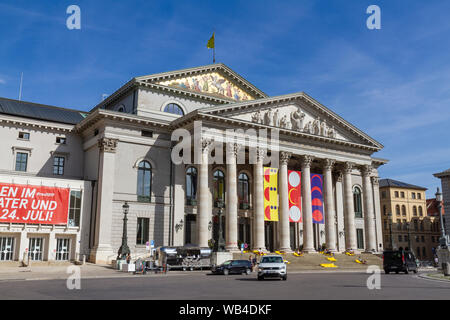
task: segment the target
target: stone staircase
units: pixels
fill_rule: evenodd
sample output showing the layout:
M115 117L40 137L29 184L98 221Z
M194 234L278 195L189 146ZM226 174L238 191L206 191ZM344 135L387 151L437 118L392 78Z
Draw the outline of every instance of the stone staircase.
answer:
M338 261L334 262L327 260L329 256L318 253L306 254L300 257L294 256L291 252L283 255L284 259L290 262L288 265L288 271L315 270L359 270L364 271L369 267L367 266L375 265L382 268L382 258L376 255L364 253L352 256L348 256L345 254L335 254L334 258ZM250 256L254 257L254 253L236 253L232 255L234 259L248 260ZM319 266L322 264L330 264L333 263L338 267L336 268L326 268ZM362 259L366 261L366 264L360 264L355 262L356 259ZM257 259L258 263L260 259L258 255Z

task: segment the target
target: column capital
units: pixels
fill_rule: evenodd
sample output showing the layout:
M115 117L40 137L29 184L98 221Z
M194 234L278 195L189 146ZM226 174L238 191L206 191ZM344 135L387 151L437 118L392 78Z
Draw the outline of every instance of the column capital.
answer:
M106 138L104 137L98 140L98 146L101 152L115 153L117 149L118 139Z
M265 148L257 147L256 150L257 161L263 161L264 159L267 155L267 150Z
M323 159L321 162L324 170L327 171L331 171L333 168L336 162L335 160L331 159Z
M292 153L282 151L281 153L280 151L280 160L281 164L287 165L292 155Z
M202 137L201 140L201 144L202 152L207 152L213 143L215 141L211 138Z
M364 165L360 167L360 170L363 177L367 177L370 176L371 173L373 168L371 165Z
M236 143L227 143L226 146L227 153L231 156L232 156L236 157L238 152L240 151L243 146L242 144Z
M343 173L341 171L337 171L336 173L335 171L335 176L336 182L338 182L342 183L343 179Z
M347 174L351 173L355 165L353 163L349 162L344 162L341 166L341 170L343 174Z
M372 184L378 186L379 184L379 177L377 176L373 176L371 177L372 183Z
M300 157L301 165L302 168L310 168L313 160L314 160L314 157L309 155L304 155Z

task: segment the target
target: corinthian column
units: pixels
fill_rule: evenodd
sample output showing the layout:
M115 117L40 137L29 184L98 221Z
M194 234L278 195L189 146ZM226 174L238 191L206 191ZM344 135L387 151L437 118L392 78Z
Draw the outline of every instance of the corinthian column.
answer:
M257 250L261 250L265 251L264 230L264 189L263 181L264 177L263 166L263 161L266 151L263 149L257 148L257 154L256 163L254 166L254 193L253 226L254 230L253 249Z
M314 238L312 216L311 188L311 178L310 169L313 158L310 156L303 156L301 161L302 175L301 183L302 195L303 222L303 251L306 253L312 253L317 251L314 248Z
M332 169L335 162L334 160L326 159L323 162L324 183L325 187L324 193L325 199L325 210L326 218L325 216L326 230L326 244L328 249L332 252L336 252L336 228L335 224L336 218L336 214L334 202L333 192Z
M372 170L372 166L366 165L361 168L363 186L365 221L366 247L366 252L375 252L377 248L376 239L376 232L375 227L373 202L372 185L370 175Z
M209 210L209 197L208 168L208 164L209 148L212 142L212 139L202 139L202 145L201 162L199 166L199 174L198 178L199 184L199 193L198 195L199 199L198 208L197 219L198 247L208 247L209 234L208 225L211 220L211 213Z
M291 251L290 244L289 214L288 174L288 164L291 154L286 152L281 152L280 157L279 183L280 199L280 214L279 221L280 243L280 250L287 251L285 252Z
M346 245L346 249L350 251L357 251L357 242L355 220L355 216L353 198L352 181L351 172L352 174L353 165L352 163L346 162L343 167L344 187L344 211L345 227Z
M238 251L237 240L238 210L237 187L237 178L236 159L237 153L240 148L240 145L235 143L227 143L227 168L226 191L226 243L225 248L227 251L236 252Z

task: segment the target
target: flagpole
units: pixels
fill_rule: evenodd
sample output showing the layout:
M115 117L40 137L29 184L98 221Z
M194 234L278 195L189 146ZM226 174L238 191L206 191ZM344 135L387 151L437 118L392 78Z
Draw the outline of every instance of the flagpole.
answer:
M213 32L214 37L214 41L213 54L213 64L215 64L215 28Z

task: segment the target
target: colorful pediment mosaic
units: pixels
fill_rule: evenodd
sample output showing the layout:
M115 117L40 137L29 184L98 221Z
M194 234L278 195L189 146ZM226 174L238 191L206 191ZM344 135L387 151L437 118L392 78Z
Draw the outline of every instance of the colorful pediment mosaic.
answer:
M253 99L255 98L230 81L226 79L218 73L201 74L201 75L169 80L158 83L158 84L168 86L175 87L200 93L215 95L219 97L224 97L239 101L255 100Z

